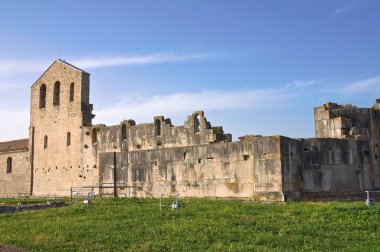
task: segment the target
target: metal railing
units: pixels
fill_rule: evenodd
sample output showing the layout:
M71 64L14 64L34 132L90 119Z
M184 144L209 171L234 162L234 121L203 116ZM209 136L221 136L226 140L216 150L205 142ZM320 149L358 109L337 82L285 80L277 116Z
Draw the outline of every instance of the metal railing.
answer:
M166 196L163 194L161 194L160 197L160 211L162 211L162 208L165 207L171 207L172 210L176 210L178 213L180 205L179 202L179 194L169 194ZM163 204L163 199L166 198L170 198L171 196L175 196L175 201L168 205L169 204Z
M142 187L137 185L129 185L126 183L117 183L116 185L113 183L101 183L101 184L94 186L72 187L70 190L70 202L72 202L73 195L77 197L81 196L85 196L90 192L94 194L95 196L95 189L98 189L98 196L100 197L108 195L114 195L115 197L115 191L113 190L122 189L126 189L124 193L125 197L131 197L131 188L133 190L132 194L136 194L136 192L141 192L145 193L145 197L147 198L148 196L152 198L158 198L160 197L156 194L152 192L146 190ZM104 192L104 189L113 189L112 192Z

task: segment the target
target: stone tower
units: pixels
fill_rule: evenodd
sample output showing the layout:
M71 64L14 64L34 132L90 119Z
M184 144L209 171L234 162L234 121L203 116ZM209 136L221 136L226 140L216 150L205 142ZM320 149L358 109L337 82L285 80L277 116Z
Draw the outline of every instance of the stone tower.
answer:
M67 195L72 186L81 186L83 183L82 179L78 174L78 169L83 168L82 152L84 152L82 128L87 125L91 125L92 117L92 104L89 103L89 82L90 74L61 60L56 60L31 87L31 101L30 114L29 143L32 177L31 191L35 195L55 194L60 195Z

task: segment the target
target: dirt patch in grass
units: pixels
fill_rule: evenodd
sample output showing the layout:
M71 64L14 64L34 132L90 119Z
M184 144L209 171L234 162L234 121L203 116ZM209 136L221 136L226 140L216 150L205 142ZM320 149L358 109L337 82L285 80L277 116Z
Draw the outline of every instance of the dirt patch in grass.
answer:
M28 252L28 250L22 249L12 246L8 245L0 244L0 252Z
M24 211L29 210L37 210L50 208L54 208L66 206L68 205L66 203L62 201L63 202L53 202L43 203L33 204L29 204L14 206L0 206L0 213L12 213Z

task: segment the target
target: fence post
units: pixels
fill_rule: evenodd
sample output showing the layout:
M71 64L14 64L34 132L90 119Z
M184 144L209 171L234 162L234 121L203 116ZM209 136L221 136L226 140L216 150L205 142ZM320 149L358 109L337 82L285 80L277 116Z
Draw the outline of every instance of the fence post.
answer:
M114 198L118 197L117 196L117 189L116 185L117 181L116 175L117 177L116 158L116 152L114 152L114 161L113 159L114 165L114 175L113 173L114 181Z

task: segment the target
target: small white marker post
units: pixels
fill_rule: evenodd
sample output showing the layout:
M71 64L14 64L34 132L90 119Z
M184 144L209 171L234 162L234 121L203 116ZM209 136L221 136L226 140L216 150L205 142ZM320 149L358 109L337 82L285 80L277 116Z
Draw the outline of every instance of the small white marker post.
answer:
M370 193L380 193L380 191L365 191L367 195L367 198L365 202L367 206L371 206L375 205L375 200L371 198L370 197Z

